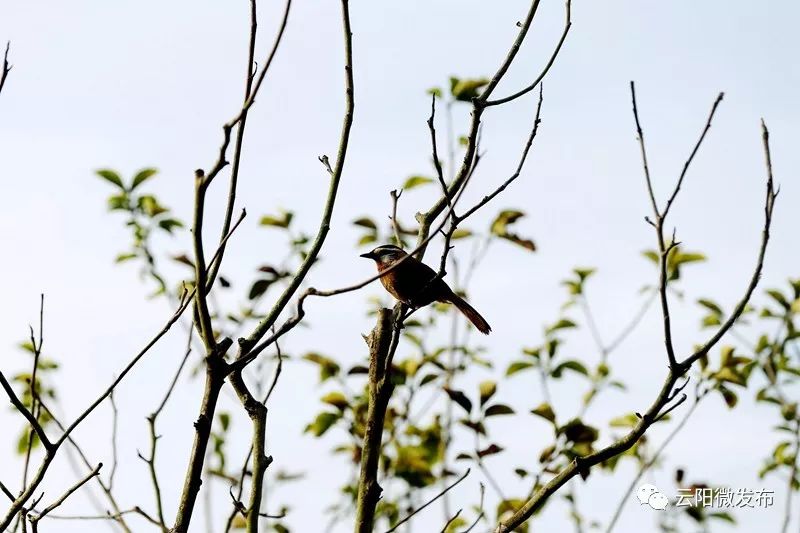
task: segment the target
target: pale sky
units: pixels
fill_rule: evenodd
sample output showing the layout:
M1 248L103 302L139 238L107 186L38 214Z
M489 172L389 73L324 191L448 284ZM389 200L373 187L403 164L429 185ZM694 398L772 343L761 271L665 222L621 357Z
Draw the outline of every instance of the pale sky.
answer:
M638 253L655 245L651 228L642 219L649 211L631 113L628 81L635 80L656 190L663 199L677 176L719 90L726 96L670 218L686 248L705 251L710 261L687 269L681 286L688 298L673 305L676 345L681 354L708 334L698 331L697 297L711 297L730 309L750 278L761 230L764 175L759 118L770 126L775 174L781 188L761 289L798 276L797 140L800 35L795 31L800 9L795 1L574 1L572 32L545 83L541 130L521 178L471 223L482 230L501 207L526 211L519 230L540 246L535 255L498 242L475 275L470 298L493 325L494 333L483 341L496 370L475 369L458 387L472 391L479 380L500 376L522 347L540 343L542 325L555 319L565 291L559 284L573 266L598 266L589 294L605 338L611 338L637 308L639 287L655 281L655 270ZM149 186L184 220L191 214L193 169L212 164L221 138L221 124L235 114L242 93L248 24L247 1L84 2L4 2L0 7L0 41L11 40L13 69L0 98L0 157L2 161L0 239L5 253L0 288L0 365L11 374L29 362L16 347L37 319L39 294L46 293L45 353L61 362L57 385L68 420L99 394L172 313L165 301L148 301L135 269L112 263L129 242L121 219L106 212L107 185L92 175L96 168L111 167L128 176L146 165L161 169ZM373 272L354 247L358 233L349 222L363 214L384 220L390 209L389 192L412 174L429 173L428 87L447 84L448 76L491 76L506 52L528 7L527 0L371 2L352 0L356 110L351 146L324 258L309 275L309 284L326 289L357 281ZM229 248L223 272L242 287L255 266L282 258L283 239L257 225L258 217L284 206L296 212L296 225L315 232L328 179L316 156L335 154L343 106L340 3L295 0L286 36L249 121L238 204L251 214ZM758 479L756 473L776 443L774 410L753 404L747 392L740 407L729 413L717 395L707 400L667 451L665 467L648 478L668 488L675 466L686 466L690 477L733 487L775 489L776 507L736 512L741 531L777 530L784 514L785 482L779 478ZM305 471L308 477L268 495L267 511L293 503L288 522L295 531L320 532L350 465L328 453L343 437L332 433L319 440L300 434L320 407L315 367L296 361L287 365L271 404L268 432L274 470ZM119 387L121 461L116 484L122 507L153 507L147 470L135 451L149 447L145 416L155 408L182 354L183 334L177 327ZM658 314L655 308L610 362L630 388L627 394L608 392L590 411L587 422L601 426L617 415L647 408L667 371ZM284 344L290 355L317 350L352 364L365 361L361 333L368 331L366 296L384 294L374 285L358 293L309 303L307 321L313 328L294 333ZM484 162L463 201L472 204L511 174L534 113L534 95L485 113ZM184 379L161 419L160 471L169 521L173 518L199 402L200 381ZM529 490L512 472L514 466L536 467L536 457L552 436L546 424L528 415L494 421L490 430L507 451L489 463L510 496ZM529 83L546 61L563 27L563 2L544 0L529 39L495 95L506 95ZM577 494L587 518L606 523L634 471L626 464L611 477L595 472ZM0 479L16 490L20 462L12 454L23 419L4 408L0 414ZM102 406L75 434L93 460L109 464L109 409ZM502 386L497 397L523 411L542 401L534 374L521 374ZM246 450L250 427L229 390L220 408L237 414L229 449L235 465ZM631 502L616 532L655 531L655 511ZM533 523L538 531L571 530L565 504L557 497ZM279 2L261 2L259 58L263 57L277 25ZM62 456L43 487L48 502L76 479ZM554 390L554 403L566 413L577 406L585 385L569 378ZM429 206L435 188L405 193L399 207L403 221ZM209 200L208 234L217 237L226 187L220 179ZM480 474L475 472L451 494L456 506L476 504ZM446 520L435 506L415 520L415 531L438 531ZM213 531L218 531L230 507L225 487L216 483ZM570 336L570 354L596 361L588 332ZM165 254L189 250L188 234L160 241ZM52 522L43 531L90 531L84 523ZM63 513L92 512L85 496L76 494ZM457 107L457 131L463 131L469 107ZM667 424L647 434L658 443L670 428ZM201 511L192 530L204 531ZM110 530L100 522L90 524L91 531ZM492 517L497 496L487 492ZM427 261L438 262L438 244Z

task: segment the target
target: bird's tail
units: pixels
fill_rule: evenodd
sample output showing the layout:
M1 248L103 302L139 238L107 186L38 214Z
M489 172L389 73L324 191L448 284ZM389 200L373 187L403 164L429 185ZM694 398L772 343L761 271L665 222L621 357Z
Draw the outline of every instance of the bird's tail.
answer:
M491 328L487 321L481 316L479 312L472 307L468 302L456 294L451 292L451 293L446 300L455 305L468 320L482 333L487 335L491 332Z

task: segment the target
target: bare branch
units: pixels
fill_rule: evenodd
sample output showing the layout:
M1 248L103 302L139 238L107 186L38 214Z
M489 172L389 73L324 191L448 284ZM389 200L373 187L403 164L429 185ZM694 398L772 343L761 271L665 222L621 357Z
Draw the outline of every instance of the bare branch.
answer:
M105 495L117 515L121 512L116 500L109 486L106 485L101 476L95 476L96 482ZM66 439L77 453L84 466L90 471L94 468L83 450L74 438L71 435ZM66 428L56 415L46 404L40 397L38 400L40 405L60 430L63 432ZM131 533L131 529L129 528L122 515L119 515L116 521L126 533Z
M42 443L45 449L49 451L53 449L54 445L47 436L41 425L28 408L23 405L13 390L2 371L0 371L0 384L8 396L11 403L18 412L24 416Z
M689 357L681 363L682 367L687 368L710 351L716 344L733 326L743 312L759 281L763 267L767 247L769 242L773 211L775 202L779 193L774 187L772 164L769 142L769 132L763 120L761 124L762 130L762 137L767 173L766 195L764 209L764 223L761 241L755 268L752 276L744 294L726 321L721 325L713 336Z
M458 223L462 222L501 193L515 180L519 177L526 161L539 127L541 110L543 99L543 87L540 85L540 92L534 120L534 124L515 171L507 180L491 193L487 195L473 207L469 209L462 215L458 217Z
M463 510L464 509L460 509L451 517L450 517L444 525L440 533L446 533L448 528L457 519L458 519Z
M165 407L176 385L191 352L191 343L193 335L193 329L189 329L186 349L184 355L162 400L155 411L147 417L150 436L150 457L146 458L141 454L138 455L147 463L155 498L157 515L159 524L163 531L167 529L163 508L163 503L160 485L156 468L156 458L157 444L160 437L157 433L156 428L156 422L158 417Z
M336 162L331 172L331 179L320 225L315 239L299 269L267 315L257 326L249 337L240 342L240 353L238 358L243 358L271 328L302 283L310 269L317 259L330 228L330 223L343 171L348 148L355 107L353 69L353 57L352 34L349 11L349 0L341 0L344 38L345 66L345 108Z
M2 491L8 498L12 503L15 499L15 498L8 488L0 481L0 491Z
M95 476L98 476L103 464L99 463L97 467L84 478L79 481L71 487L59 498L37 515L28 515L29 521L34 524L43 518L49 513L63 504L66 500L70 496Z
M485 516L484 504L485 492L485 486L480 482L480 500L479 507L480 511L478 515L474 521L469 528L462 533L468 533L474 529L482 518Z
M689 157L684 165L681 173L672 194L668 200L661 216L662 219L666 218L673 203L679 192L685 176L706 135L710 129L713 118L719 105L722 101L724 97L724 93L720 92L712 106L704 128Z
M118 431L118 409L115 401L113 391L109 398L110 403L112 410L112 436L111 440L112 444L112 467L108 482L109 491L113 489L114 479L116 474L118 463L118 447L117 443Z
M390 529L385 532L390 533L395 531L403 524L410 520L414 516L423 510L443 496L453 488L463 481L470 473L470 469L467 469L467 471L455 481L446 487L436 495L424 504L413 511L404 518L398 522Z
M254 89L253 84L255 75L254 66L255 47L257 32L257 0L250 0L250 18L251 22L247 72L245 84L245 92L243 109L236 118L234 123L238 123L234 148L233 158L227 204L220 239L221 250L220 254L224 255L225 245L222 241L229 232L235 205L243 142L248 109L253 104L254 98L273 61L283 37L287 24L291 6L291 0L287 0L279 29L270 52L259 75L259 81ZM220 260L216 265L209 268L208 281L208 291L210 291L219 271Z
M0 92L2 92L6 79L9 73L13 67L8 60L8 56L10 48L10 41L8 41L5 50L3 64L2 68L2 72L0 72Z
M478 103L481 107L485 106L487 101L510 67L514 60L525 39L534 19L541 0L533 0L525 19L522 23L518 25L520 29L516 38L509 50L506 57L478 99Z
M571 0L567 0L565 9L566 15L566 20L564 29L555 49L548 62L532 84L517 92L507 97L485 102L485 107L500 105L514 100L522 96L535 89L538 84L542 81L554 63L564 43L572 25L571 18Z
M138 506L131 509L118 512L113 514L109 513L105 515L56 515L50 514L46 516L50 519L61 520L88 521L93 520L111 520L119 522L122 517L127 515L134 514L139 515L152 524L160 527L160 524L151 516L139 507Z
M447 204L450 209L451 217L455 217L455 213L453 210L449 191L445 180L442 166L438 153L437 138L435 126L436 94L431 94L431 112L427 123L430 131L432 151L432 159L437 174L437 178L442 189L443 195L447 200Z
M398 202L401 195L402 195L403 189L389 191L392 199L392 213L390 217L394 234L395 239L398 246L402 247L402 240L401 240L399 223L397 218L397 214Z
M631 80L630 86L632 101L632 106L637 132L637 139L639 143L641 155L647 188L653 212L657 221L660 217L660 214L652 184L645 146L644 135L640 123L635 91L635 83Z

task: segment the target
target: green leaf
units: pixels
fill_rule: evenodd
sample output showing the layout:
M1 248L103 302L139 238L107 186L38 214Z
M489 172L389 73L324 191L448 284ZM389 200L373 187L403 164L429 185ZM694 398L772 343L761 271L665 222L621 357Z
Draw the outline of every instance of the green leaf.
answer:
M585 281L589 277L597 271L593 268L576 268L572 270L579 278L581 282Z
M314 436L319 437L321 436L331 428L341 417L341 413L321 412L317 416L313 422L306 427L305 432L311 432Z
M495 218L490 227L492 234L500 236L506 234L509 225L514 223L519 219L525 216L525 214L518 210L502 210Z
M331 359L318 353L312 352L304 355L302 359L315 363L320 366L320 381L322 382L338 374L340 367L338 363Z
M478 457L482 458L487 456L494 455L503 451L505 449L500 446L496 444L490 444L487 448L477 451Z
M260 225L265 226L279 227L285 229L289 227L293 218L293 213L291 212L283 211L279 216L275 216L267 215L263 216L260 220Z
M479 95L479 90L490 82L488 78L465 79L451 78L451 95L458 101L463 101L468 102Z
M591 443L597 440L599 436L598 430L593 427L584 424L578 419L574 419L558 430L565 435L569 442L570 441L577 444L584 443Z
M111 211L118 210L124 210L128 209L128 198L127 194L123 192L119 194L110 196L107 201L108 205L108 209Z
M484 415L485 417L505 415L509 415L514 414L514 410L510 406L503 404L495 404L486 408Z
M642 252L643 256L648 259L654 263L659 263L660 257L658 253L652 250L646 250Z
M790 304L786 298L779 290L775 289L770 289L765 292L771 297L785 309L787 310L790 309Z
M712 377L721 382L727 382L735 384L746 388L746 381L738 372L733 369L729 367L723 367L712 375Z
M158 224L161 228L171 234L173 229L178 228L182 228L184 225L180 220L169 218L158 221Z
M133 259L137 257L137 254L133 253L123 253L116 256L115 261L116 263L120 263Z
M640 419L633 412L628 414L613 418L608 424L612 427L617 427L630 428L634 427L638 424Z
M518 210L503 210L497 216L492 223L490 230L492 234L516 244L531 251L535 251L536 247L534 241L522 237L509 231L508 227L524 216L524 213Z
M17 453L20 455L25 455L28 450L29 439L30 439L31 451L39 447L40 443L39 436L34 432L30 434L27 428L22 431L19 438L17 442Z
M556 323L548 327L545 331L548 335L556 331L563 329L570 329L576 327L576 323L568 319L563 318Z
M700 305L704 307L716 315L723 316L723 310L714 302L708 299L698 299L697 302Z
M134 177L130 189L131 192L135 189L145 181L156 174L157 170L153 168L147 168L140 170Z
M515 361L510 364L506 372L506 376L510 376L525 369L531 368L535 365L533 363L526 361Z
M437 87L432 87L427 90L426 93L435 97L438 99L441 99L443 95L443 92L441 88Z
M717 388L722 395L725 402L730 409L733 409L737 405L738 401L738 397L736 393L721 385Z
M438 376L435 374L427 374L421 379L420 383L420 387L421 387L435 380Z
M473 232L467 229L457 228L453 233L451 237L452 240L456 240L460 239L467 238L473 235Z
M556 420L556 416L550 404L545 402L541 404L537 407L530 411L533 414L539 416L545 419L554 424Z
M348 400L343 393L337 391L333 391L328 393L321 398L322 402L332 405L340 410L344 410L349 404Z
M357 219L352 222L354 225L374 230L376 230L377 226L374 221L370 218L366 217L362 217Z
M707 515L708 518L715 519L727 522L732 524L736 524L736 520L730 513L724 512L712 512Z
M433 179L425 176L417 175L408 177L402 187L403 190L408 190L431 183L434 181Z
M360 238L357 244L359 246L364 246L364 245L373 243L377 241L377 237L375 233L367 233Z
M138 206L144 213L150 217L154 217L160 214L164 213L169 210L159 204L158 200L152 195L143 195L138 198Z
M125 191L125 187L120 176L114 171L109 169L96 170L96 174L121 189Z
M221 412L218 416L219 421L223 432L227 431L230 425L230 414L226 412Z
M559 364L552 370L551 375L555 378L560 378L565 370L571 370L577 373L585 376L589 375L588 371L584 365L578 361L574 360L569 360Z
M495 381L488 380L480 383L479 387L480 401L480 405L483 406L495 393L497 389L497 385Z
M248 299L253 300L259 297L264 294L269 287L274 283L275 279L257 279L253 284L248 294Z
M462 391L455 390L448 388L444 388L445 391L452 401L456 402L459 405L469 414L471 411L472 403L466 396Z

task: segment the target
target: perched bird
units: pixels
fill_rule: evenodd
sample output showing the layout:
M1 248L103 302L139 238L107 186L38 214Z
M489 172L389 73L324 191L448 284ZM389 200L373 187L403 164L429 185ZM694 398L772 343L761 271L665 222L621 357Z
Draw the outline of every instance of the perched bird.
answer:
M485 319L468 303L462 298L453 292L450 288L442 279L438 278L435 271L412 256L406 259L394 269L386 274L381 276L380 280L388 292L401 302L413 308L423 307L435 301L454 304L461 312L482 334L490 334L491 328ZM379 272L387 270L393 263L409 255L404 251L395 245L382 245L361 256L375 261Z

